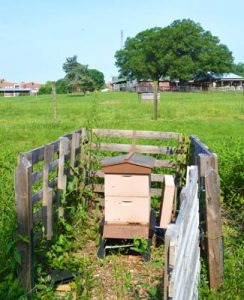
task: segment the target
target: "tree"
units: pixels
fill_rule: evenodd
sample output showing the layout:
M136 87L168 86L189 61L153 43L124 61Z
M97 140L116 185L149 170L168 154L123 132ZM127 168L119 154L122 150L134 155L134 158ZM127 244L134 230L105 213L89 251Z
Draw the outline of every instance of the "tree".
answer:
M119 69L119 73L121 77L125 77L129 79L149 79L149 78L158 80L161 76L161 72L157 69L155 70L156 61L154 57L150 57L150 52L149 48L154 46L152 40L155 35L160 31L160 28L153 28L141 32L137 34L134 38L127 38L124 48L116 52L115 55L116 65Z
M238 75L242 77L244 77L244 63L241 63L241 62L237 64L233 64L232 69L233 72Z
M82 91L85 95L87 91L93 91L102 87L103 87L104 83L104 75L100 71L93 69L88 69L88 65L84 65L80 64L77 60L77 56L73 55L75 56L66 58L66 62L63 64L63 68L66 73L66 75L64 79L67 87L69 91L76 92Z
M171 25L170 25L164 29L167 34L163 34L164 42L166 45L162 54L164 55L164 64L167 70L166 73L170 78L174 79L178 78L180 81L184 82L192 79L193 77L202 73L210 72L217 73L230 72L233 60L232 54L226 46L220 43L220 41L218 37L212 35L210 31L205 31L200 25L200 24L188 19L174 21Z
M104 87L105 83L104 77L103 73L95 69L88 69L88 73L89 77L93 80L95 88L99 90L100 89Z
M67 94L69 91L69 87L68 89L67 82L64 80L66 79L59 79L58 81L57 79L56 86L56 93L59 94Z
M75 69L79 64L77 61L77 56L75 55L72 57L70 57L66 58L66 61L63 65L63 70L66 72L64 73L68 73Z
M162 76L170 76L171 79L178 79L183 82L190 80L199 73L211 71L217 73L221 73L230 71L233 60L232 54L225 45L221 44L218 38L214 36L208 31L204 31L200 24L188 19L174 21L172 24L164 28L153 28L139 33L133 38L127 38L124 49L117 51L115 55L116 64L119 68L119 72L121 76L127 76L128 78L147 79L157 80Z
M52 85L51 81L47 81L45 84L41 85L41 86L38 92L40 94L51 94L52 89Z
M200 24L188 19L174 21L172 24L164 28L154 28L143 31L139 33L133 38L127 38L124 48L115 53L116 65L119 69L120 76L126 77L131 79L134 78L138 80L147 79L158 81L160 77L168 76L172 79L178 79L182 82L185 82L204 72L209 72L221 73L230 71L233 60L232 54L225 45L221 44L218 38L214 36L208 31L204 31ZM157 112L156 88L154 89L154 107ZM155 114L154 110L154 119L156 119Z

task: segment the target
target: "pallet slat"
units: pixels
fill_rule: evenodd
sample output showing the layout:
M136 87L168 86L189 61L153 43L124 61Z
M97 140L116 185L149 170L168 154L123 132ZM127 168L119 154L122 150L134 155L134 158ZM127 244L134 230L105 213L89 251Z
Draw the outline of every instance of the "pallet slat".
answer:
M134 149L135 152L140 153L155 154L174 155L178 152L177 148L168 146L159 146L141 145L136 145ZM98 145L92 142L91 149L96 150L104 151L119 152L128 152L132 149L132 145L128 144L113 144L101 143Z
M93 128L92 133L100 137L117 137L122 138L120 137L127 138L132 138L134 133L135 134L135 138L152 139L166 140L173 139L178 140L181 135L180 133L170 132L150 131L143 131L123 130L103 129L94 129Z

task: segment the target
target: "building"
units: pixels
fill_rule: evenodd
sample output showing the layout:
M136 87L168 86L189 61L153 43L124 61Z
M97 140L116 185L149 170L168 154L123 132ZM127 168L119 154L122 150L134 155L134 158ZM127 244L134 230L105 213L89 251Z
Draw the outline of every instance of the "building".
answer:
M12 82L7 81L3 79L1 79L0 82L0 94L2 94L6 97L14 96L27 95L33 95L37 94L41 85L40 83L30 82L25 83L25 82L18 83Z
M204 90L242 90L244 85L244 78L240 76L233 73L229 73L217 74L211 72L207 72L207 73L195 77L192 83L193 86L200 87Z
M127 80L126 78L122 78L114 76L113 78L112 76L112 90L115 91L122 91L139 92L137 93L146 92L153 92L153 85L154 85L153 81L149 79L150 80ZM160 91L169 91L170 89L170 82L169 78L160 78L159 81L159 86L158 86Z

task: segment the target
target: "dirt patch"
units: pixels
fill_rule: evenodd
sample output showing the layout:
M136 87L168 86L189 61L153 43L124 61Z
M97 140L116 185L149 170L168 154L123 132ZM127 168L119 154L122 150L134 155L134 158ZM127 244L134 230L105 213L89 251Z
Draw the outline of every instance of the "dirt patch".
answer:
M156 248L153 245L151 249L152 260L148 262L143 261L140 255L136 254L123 254L117 251L116 252L107 254L104 259L98 259L96 255L97 251L97 247L96 242L90 240L84 247L75 254L75 256L89 260L89 284L91 291L90 299L95 300L105 299L111 300L126 299L159 299L163 293L163 247Z

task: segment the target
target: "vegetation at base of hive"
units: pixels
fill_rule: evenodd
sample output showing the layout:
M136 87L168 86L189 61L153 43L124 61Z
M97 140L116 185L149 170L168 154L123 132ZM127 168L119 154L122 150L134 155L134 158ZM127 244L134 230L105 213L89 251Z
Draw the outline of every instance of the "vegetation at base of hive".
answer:
M94 226L89 226L89 219L91 218L97 223L96 215L89 209L97 206L92 204L95 198L89 191L88 195L85 190L81 195L79 186L80 182L80 177L73 176L68 179L67 190L64 194L61 202L63 207L63 216L58 221L58 225L56 229L57 234L54 235L51 241L46 240L45 234L42 236L35 250L35 260L36 276L35 297L36 299L57 298L51 276L52 271L57 270L68 270L73 272L74 280L70 285L73 293L74 291L80 299L90 299L91 289L93 283L92 272L89 258L83 257L76 258L74 254L75 252L86 243L86 239L96 239L98 231L98 227Z
M26 96L14 98L1 98L0 103L0 192L0 270L5 270L1 275L1 281L7 284L0 286L0 298L7 298L6 285L16 299L20 293L17 274L18 262L12 270L8 262L13 260L14 254L14 248L8 252L8 244L17 239L16 234L16 219L14 207L14 169L17 163L17 155L21 152L27 151L56 140L64 134L81 127L94 127L121 129L171 131L182 132L186 137L192 134L196 135L218 155L224 210L228 213L224 221L234 220L236 222L225 224L225 283L221 291L213 293L213 299L218 299L218 295L224 295L228 300L243 294L243 281L241 272L243 257L243 230L240 226L243 222L243 208L240 204L244 197L242 193L243 179L243 156L244 142L242 138L244 129L244 98L242 93L162 93L159 105L159 117L157 122L151 121L151 103L138 102L137 93L101 93L84 96L78 95L57 95L59 121L54 125L52 121L51 95L39 95L35 97ZM12 280L8 279L9 274L13 275ZM94 232L87 232L94 237ZM210 292L205 288L205 295ZM84 214L82 208L79 214ZM75 243L81 242L75 239ZM231 231L233 226L235 232ZM232 293L232 284L234 288Z
M147 251L148 241L145 239L141 239L135 238L133 241L133 247L131 247L132 250L138 253L142 254L146 252Z

